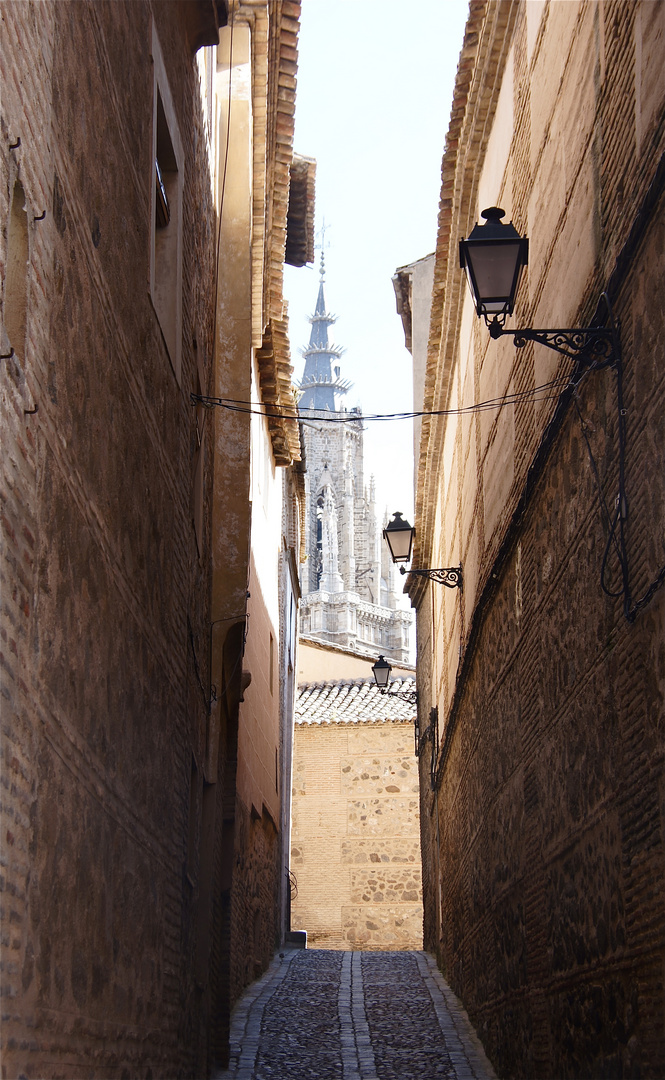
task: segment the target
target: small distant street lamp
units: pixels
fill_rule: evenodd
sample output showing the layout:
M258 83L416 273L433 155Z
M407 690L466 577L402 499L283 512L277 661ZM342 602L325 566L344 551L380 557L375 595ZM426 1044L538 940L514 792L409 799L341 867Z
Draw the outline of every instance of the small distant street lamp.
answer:
M418 699L418 695L417 691L410 691L388 690L392 667L382 654L371 668L373 672L376 685L381 693L393 696L401 696L409 700L413 703L417 703Z
M516 295L522 273L528 262L528 239L520 236L512 223L506 225L502 222L505 212L497 207L491 207L481 212L486 223L475 225L468 238L459 241L460 266L465 272L478 317L483 317L493 339L512 334L515 347L521 348L529 341L535 341L574 360L605 364L619 362L620 350L616 328L599 326L567 329L542 329L524 328L513 330L505 328L505 318L513 313ZM609 310L609 300L603 295Z
M387 688L392 667L389 662L385 660L384 656L380 655L378 659L372 667L372 669L377 687L381 690L385 690Z
M388 545L392 559L395 564L401 564L410 561L416 529L402 517L401 512L395 512L392 519L383 531L383 535ZM451 568L427 568L406 570L402 564L399 572L404 575L408 573L425 577L437 583L446 585L451 588L462 587L462 566Z

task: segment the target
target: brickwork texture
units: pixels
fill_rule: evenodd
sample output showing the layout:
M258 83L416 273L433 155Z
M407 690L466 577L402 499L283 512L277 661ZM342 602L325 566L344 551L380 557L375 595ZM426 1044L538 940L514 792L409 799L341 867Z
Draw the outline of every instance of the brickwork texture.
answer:
M0 606L1 813L0 854L1 1076L36 1078L205 1076L228 1056L228 1011L244 985L267 966L279 937L283 855L278 838L282 799L275 771L293 706L279 690L285 662L280 651L278 588L269 613L257 580L273 577L283 539L278 506L275 546L258 570L249 560L250 493L233 472L249 441L217 440L214 419L189 397L216 389L213 356L227 358L214 300L236 295L223 270L234 240L231 227L222 237L222 281L216 279L218 213L223 159L211 160L228 120L242 121L242 80L235 81L233 111L212 98L223 49L213 50L228 4L165 1L27 0L0 6ZM279 384L270 401L293 400L281 291L293 129L299 2L280 0L238 12L233 63L251 62L256 116L243 148L257 179L241 193L252 221L252 283L223 324L228 335L234 317L253 333L233 357L248 383L255 349L267 342L258 375L261 394L279 366ZM213 495L230 472L241 510L224 521L242 549L235 579L213 549ZM266 471L281 499L282 472L298 427L293 421L267 429L263 445ZM238 715L243 691L244 614L251 569L257 636L248 653L257 674L273 669ZM155 156L160 164L169 210L159 219ZM245 175L236 168L225 190L227 219L234 187ZM251 41L254 52L243 59L241 45Z
M438 706L440 743L434 747L434 791L430 782L432 736L425 737L420 761L426 947L436 951L443 972L467 1008L499 1075L516 1077L661 1076L665 1073L665 910L662 886L665 870L665 610L663 526L665 519L665 366L664 116L665 6L661 3L477 3L472 0L446 147L425 400L438 410L521 391L524 400L468 418L424 419L420 447L417 557L426 565L464 565L464 592L453 595L412 584L417 606L421 715ZM618 372L610 367L588 373L566 409L556 404L573 364L538 344L516 350L510 338L493 342L473 311L459 269L457 242L493 203L531 240L530 257L512 326L576 326L607 320L606 290L620 328L623 361L623 414L618 410ZM608 541L619 483L620 424L625 425L626 549L630 597L624 591L615 545ZM555 392L533 390L558 377Z
M2 159L3 353L15 352L2 366L2 815L2 1075L77 1077L83 1059L88 1075L138 1075L195 1067L199 1048L195 978L197 856L187 851L190 816L201 812L192 760L202 761L205 710L195 664L205 653L208 579L200 561L190 505L196 461L196 420L186 396L210 364L212 312L204 297L213 280L212 204L195 69L179 5L5 4L1 13ZM128 62L128 57L150 56L152 20L168 64L178 124L188 158L183 194L183 346L179 385L149 297L152 160L153 65ZM11 315L16 276L10 210L19 188L27 232L24 325ZM212 481L207 463L203 488Z

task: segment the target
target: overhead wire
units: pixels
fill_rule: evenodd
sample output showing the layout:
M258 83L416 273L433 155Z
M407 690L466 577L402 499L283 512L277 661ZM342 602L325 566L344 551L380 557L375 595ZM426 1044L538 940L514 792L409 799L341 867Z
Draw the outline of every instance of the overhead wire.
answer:
M206 408L220 407L229 411L272 418L333 423L381 422L432 417L462 416L501 408L507 405L558 399L560 390L570 385L569 377L552 380L537 387L457 408L437 410L406 410L402 412L365 414L357 412L323 414L320 409L299 406L287 411L268 404L240 399L215 397L191 394L190 399L193 405L202 405Z

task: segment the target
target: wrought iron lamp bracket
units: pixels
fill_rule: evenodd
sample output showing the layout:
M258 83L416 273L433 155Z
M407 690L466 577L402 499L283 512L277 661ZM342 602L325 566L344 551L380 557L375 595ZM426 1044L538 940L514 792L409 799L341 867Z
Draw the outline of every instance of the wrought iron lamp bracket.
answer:
M437 583L445 585L450 588L462 588L462 567L418 569L412 568L408 570L401 566L400 573L404 575L409 574L425 577Z
M400 696L406 699L410 704L418 704L418 691L391 691L383 688L379 688L380 693L387 696Z
M575 361L591 365L602 366L617 362L620 357L615 327L590 327L562 329L507 329L496 315L488 325L490 336L494 339L504 336L512 336L515 348L523 348L528 341L533 341Z

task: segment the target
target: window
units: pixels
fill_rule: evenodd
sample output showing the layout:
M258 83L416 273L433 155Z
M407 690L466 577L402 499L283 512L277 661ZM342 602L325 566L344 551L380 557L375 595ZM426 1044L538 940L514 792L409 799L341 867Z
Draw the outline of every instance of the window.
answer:
M153 129L151 183L151 223L150 294L173 370L179 383L181 376L182 298L182 223L183 151L160 46L153 25L152 54L154 68L153 91Z
M315 576L315 589L319 589L322 574L323 564L323 513L324 503L323 494L320 494L317 500L316 509L316 550L314 570Z

